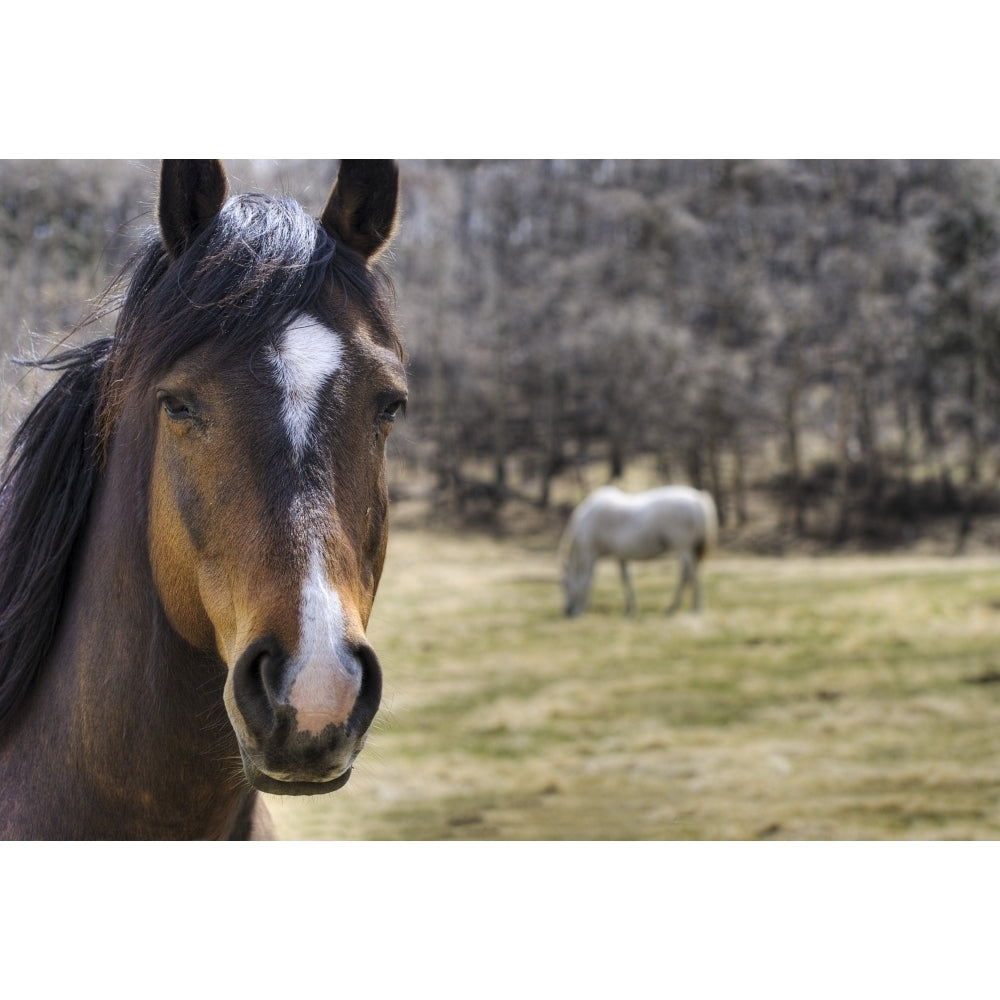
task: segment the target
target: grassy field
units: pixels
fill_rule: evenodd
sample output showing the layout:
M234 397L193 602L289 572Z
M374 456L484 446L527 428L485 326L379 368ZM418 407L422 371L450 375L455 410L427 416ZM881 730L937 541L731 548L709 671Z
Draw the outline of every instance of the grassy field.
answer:
M300 839L507 840L690 839L995 839L1000 837L1000 560L989 558L880 557L764 558L719 555L704 565L706 612L663 616L676 569L665 561L634 566L639 615L625 620L620 583L613 563L599 568L589 614L572 622L562 617L557 563L551 549L475 536L460 538L411 530L395 532L370 631L386 675L383 709L349 785L329 797L269 800L282 837Z

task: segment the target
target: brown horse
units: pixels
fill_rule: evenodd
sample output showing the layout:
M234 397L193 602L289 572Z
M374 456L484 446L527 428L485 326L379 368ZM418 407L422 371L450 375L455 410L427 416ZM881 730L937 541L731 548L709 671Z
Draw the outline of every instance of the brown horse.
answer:
M344 161L318 224L294 201L257 195L229 196L227 176L218 161L164 161L160 178L158 221L122 278L115 334L49 360L62 375L18 429L0 481L0 835L10 839L241 838L269 836L270 820L258 793L326 793L346 784L381 700L381 669L365 634L388 542L385 440L407 397L402 351L392 318L393 292L379 261L397 222L398 172L392 161Z

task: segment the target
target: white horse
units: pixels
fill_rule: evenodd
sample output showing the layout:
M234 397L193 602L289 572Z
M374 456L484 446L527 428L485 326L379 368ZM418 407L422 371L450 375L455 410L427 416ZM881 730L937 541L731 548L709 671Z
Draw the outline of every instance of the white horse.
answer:
M678 610L686 585L692 588L694 610L701 609L702 602L701 589L697 571L698 565L716 541L718 529L717 507L709 493L682 486L667 486L636 494L628 494L613 486L598 488L574 509L560 544L560 550L564 555L564 585L566 593L566 615L580 615L586 607L595 563L600 557L611 556L619 560L626 597L626 614L634 614L636 606L627 564L631 560L654 558L669 550L676 551L681 565L680 579L668 614Z

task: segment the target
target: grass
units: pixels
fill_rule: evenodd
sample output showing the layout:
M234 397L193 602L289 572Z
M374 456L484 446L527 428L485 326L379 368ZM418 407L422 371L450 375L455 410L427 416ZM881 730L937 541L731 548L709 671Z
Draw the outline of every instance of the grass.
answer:
M611 563L599 568L588 614L572 622L563 617L556 561L552 551L475 536L458 538L415 531L396 531L369 633L386 671L383 709L350 783L335 795L305 799L269 799L281 836L302 839L504 840L995 839L1000 830L1000 561L990 558L877 557L790 558L716 557L704 566L706 612L663 616L676 570L664 561L633 566L639 614L626 620L618 573Z

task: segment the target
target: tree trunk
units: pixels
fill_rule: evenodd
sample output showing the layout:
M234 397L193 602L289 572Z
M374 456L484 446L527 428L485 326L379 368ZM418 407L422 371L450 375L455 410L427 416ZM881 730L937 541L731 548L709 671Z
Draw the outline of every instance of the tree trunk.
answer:
M835 492L837 513L833 539L836 544L841 544L848 538L850 527L850 504L851 500L850 481L850 452L851 398L852 394L850 380L847 376L842 374L838 383L837 428L837 472Z
M805 535L805 510L802 477L802 469L798 412L800 389L797 378L786 392L784 403L785 432L790 483L789 490L789 502L792 514L794 531L799 536Z

